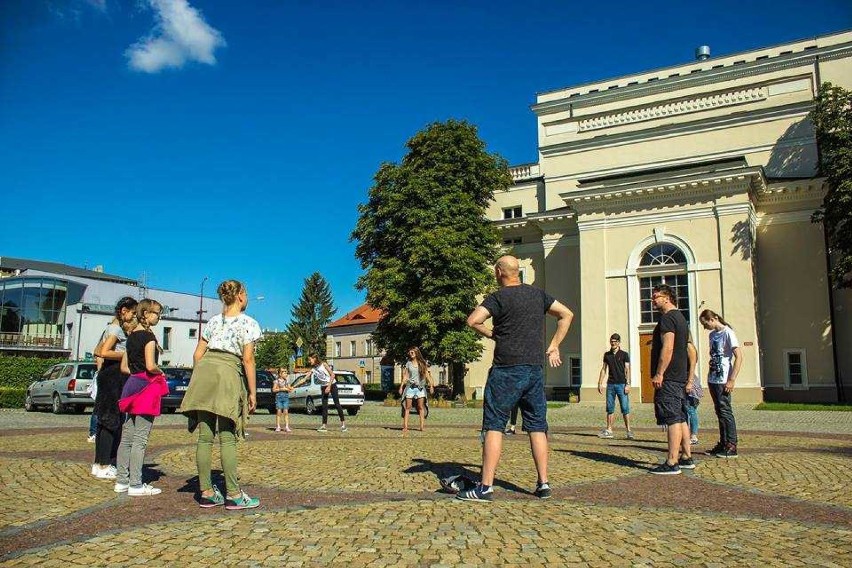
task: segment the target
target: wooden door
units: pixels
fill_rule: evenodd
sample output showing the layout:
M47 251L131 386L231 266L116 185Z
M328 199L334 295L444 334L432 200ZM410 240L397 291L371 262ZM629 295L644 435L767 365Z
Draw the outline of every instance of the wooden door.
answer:
M651 357L652 333L640 334L640 356L639 360L641 377L641 401L646 404L654 401L654 389L651 380Z

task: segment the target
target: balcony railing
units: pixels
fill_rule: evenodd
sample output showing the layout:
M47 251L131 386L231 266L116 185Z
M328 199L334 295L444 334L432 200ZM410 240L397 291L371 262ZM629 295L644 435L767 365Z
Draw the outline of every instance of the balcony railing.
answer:
M514 181L518 181L535 178L541 176L539 164L525 164L523 165L516 166L508 168Z
M41 335L18 333L0 332L0 347L26 349L49 349L53 350L62 348L64 344L64 337L61 335Z

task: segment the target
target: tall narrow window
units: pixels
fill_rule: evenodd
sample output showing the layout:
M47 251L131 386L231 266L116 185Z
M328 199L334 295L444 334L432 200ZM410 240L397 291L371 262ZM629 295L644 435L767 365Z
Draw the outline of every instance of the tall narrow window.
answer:
M784 351L786 387L796 389L807 388L807 368L805 351L801 349L790 349Z
M653 307L651 298L653 287L663 284L670 286L674 291L677 297L677 306L687 320L690 321L689 300L689 288L685 254L675 245L668 243L660 243L650 246L644 253L638 269L640 288L640 310L642 323L656 323L659 319L659 313Z
M349 355L352 357L356 356L356 341L350 341L350 348Z
M164 351L169 351L171 346L171 342L172 328L170 327L163 327L162 347Z
M335 357L341 357L342 355L342 349L341 342L336 342L335 345Z
M570 363L570 380L572 386L580 386L582 382L581 363L581 359L578 357L570 357L569 361Z

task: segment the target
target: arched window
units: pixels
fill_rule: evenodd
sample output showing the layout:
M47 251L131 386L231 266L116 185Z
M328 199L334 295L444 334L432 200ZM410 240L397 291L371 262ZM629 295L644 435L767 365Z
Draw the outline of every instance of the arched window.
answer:
M651 298L653 288L658 285L665 284L673 288L677 296L677 305L688 322L690 318L689 309L689 292L686 257L681 249L670 243L657 243L646 249L642 256L637 272L640 284L640 300L641 322L646 324L658 322L659 313L653 309Z

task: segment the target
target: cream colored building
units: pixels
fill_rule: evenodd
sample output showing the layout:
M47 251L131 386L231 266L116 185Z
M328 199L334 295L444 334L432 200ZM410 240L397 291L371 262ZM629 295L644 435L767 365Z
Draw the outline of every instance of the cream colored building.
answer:
M383 361L385 353L377 349L372 337L382 313L367 304L363 304L332 323L326 329L326 356L329 363L336 370L350 370L365 384L380 383L382 365L388 361ZM446 383L446 369L442 366L432 365L429 370L436 385ZM402 376L400 366L391 363L394 368L394 383L399 384Z
M823 226L809 221L824 196L823 180L817 177L817 148L809 115L818 85L826 81L852 89L852 33L839 33L737 54L696 60L690 63L540 94L532 108L537 118L539 163L513 167L514 186L496 195L488 213L501 230L506 248L520 258L525 282L542 287L575 311L576 318L562 349L565 366L547 371L546 383L551 396L574 385L585 400L600 398L595 386L610 333L619 332L632 360L630 381L642 401L651 400L649 341L654 322L650 304L650 288L661 281L676 287L700 354L700 373L706 377L708 336L698 323L698 313L707 307L722 314L738 334L745 357L735 395L739 402L764 400L837 400L836 378L845 377L847 396L852 386L852 291L829 291ZM484 384L493 349L488 341L482 360L469 366L468 391ZM553 333L554 321L548 323L548 338Z

